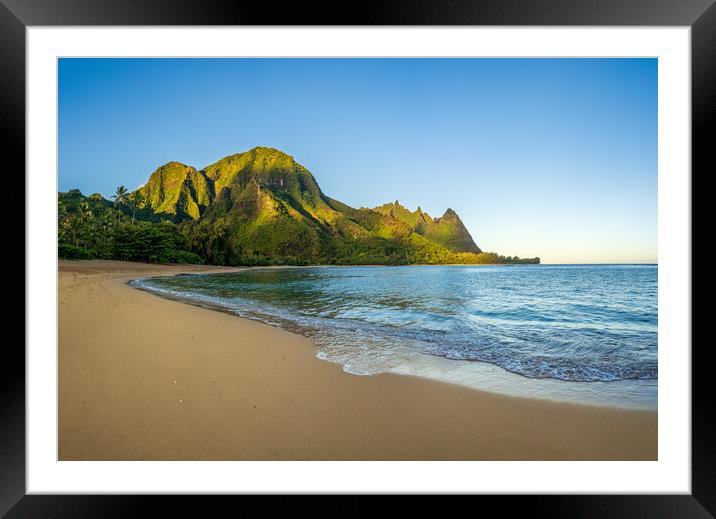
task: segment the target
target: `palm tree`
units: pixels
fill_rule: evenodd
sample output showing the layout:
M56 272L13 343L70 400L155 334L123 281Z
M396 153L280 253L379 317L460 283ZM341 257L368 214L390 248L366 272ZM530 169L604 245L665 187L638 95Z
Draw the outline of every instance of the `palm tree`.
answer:
M132 214L132 226L134 223L136 211L144 202L145 198L140 191L133 191L127 198L133 211Z
M122 185L117 187L116 192L112 197L114 199L114 203L115 207L119 207L122 205L127 203L128 199L128 191L126 187Z
M93 238L93 229L91 223L94 218L94 215L88 203L83 201L78 207L76 213L76 217L78 221L80 232L83 238L83 244L85 249L87 249L88 241Z
M107 251L110 245L112 238L114 229L117 223L115 216L112 211L105 211L99 219L99 235L101 246L104 251Z
M83 202L78 206L77 213L81 222L84 223L89 221L93 219L93 214L91 208L87 202Z
M68 212L67 208L65 204L62 200L58 200L58 220L61 221L68 216Z
M73 214L66 218L63 225L67 233L71 236L72 244L76 247L78 246L77 233L78 235L79 225L80 225L76 214Z

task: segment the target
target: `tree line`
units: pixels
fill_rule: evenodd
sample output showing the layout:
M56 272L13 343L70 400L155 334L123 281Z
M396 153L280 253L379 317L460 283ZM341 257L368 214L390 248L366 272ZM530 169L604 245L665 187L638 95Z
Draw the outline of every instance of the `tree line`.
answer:
M58 245L60 257L78 259L109 259L163 263L179 263L235 265L381 264L387 265L424 264L506 264L539 263L539 258L522 258L491 253L454 252L413 234L394 240L386 240L376 236L347 240L337 233L331 238L317 234L303 222L283 219L268 227L243 226L226 216L207 220L189 220L176 224L155 214L139 190L130 193L125 186L118 186L111 202L99 194L84 196L77 188L58 195Z
M142 195L137 191L130 194L125 186L119 186L113 196L113 202L108 201L97 193L86 197L78 190L71 190L66 193L60 193L58 203L58 251L60 257L78 259L111 259L163 263L203 263L202 258L191 251L184 237L176 225L167 221L152 222L136 219L137 211L144 203Z

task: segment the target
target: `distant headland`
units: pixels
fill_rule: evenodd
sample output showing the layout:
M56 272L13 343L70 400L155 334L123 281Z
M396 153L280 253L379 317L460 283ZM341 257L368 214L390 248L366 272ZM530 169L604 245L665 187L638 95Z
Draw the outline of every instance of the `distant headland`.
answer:
M110 201L99 194L86 196L76 189L59 193L58 216L59 255L68 258L100 258L169 263L200 263L220 265L303 265L316 264L361 265L540 263L540 258L520 258L481 251L456 212L449 207L441 217L432 217L419 208L412 212L397 201L373 208L353 208L324 194L312 174L289 155L274 148L258 147L248 151L228 156L200 170L178 162L170 162L155 170L143 186L132 193L120 185Z

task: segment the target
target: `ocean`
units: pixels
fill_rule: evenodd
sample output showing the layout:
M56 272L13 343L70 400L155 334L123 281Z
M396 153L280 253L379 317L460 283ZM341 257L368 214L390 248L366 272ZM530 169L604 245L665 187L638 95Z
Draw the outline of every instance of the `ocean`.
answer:
M307 267L249 269L241 272L146 278L133 281L132 285L164 296L236 314L302 334L316 342L318 358L341 364L345 371L358 375L393 373L423 377L509 395L632 408L656 408L658 375L658 265L502 265L490 266Z

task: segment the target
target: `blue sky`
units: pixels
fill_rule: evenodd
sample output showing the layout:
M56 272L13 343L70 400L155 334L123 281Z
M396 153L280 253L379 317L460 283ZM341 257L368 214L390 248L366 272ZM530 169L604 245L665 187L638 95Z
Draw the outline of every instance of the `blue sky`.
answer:
M397 199L404 205L439 217L448 206L456 210L481 248L509 255L540 256L544 262L655 262L657 255L657 59L68 59L59 61L59 190L78 188L84 193L112 194L119 183L133 189L143 184L154 169L173 159L199 169L225 156L260 145L280 148L308 168L328 195L356 207L371 207Z

